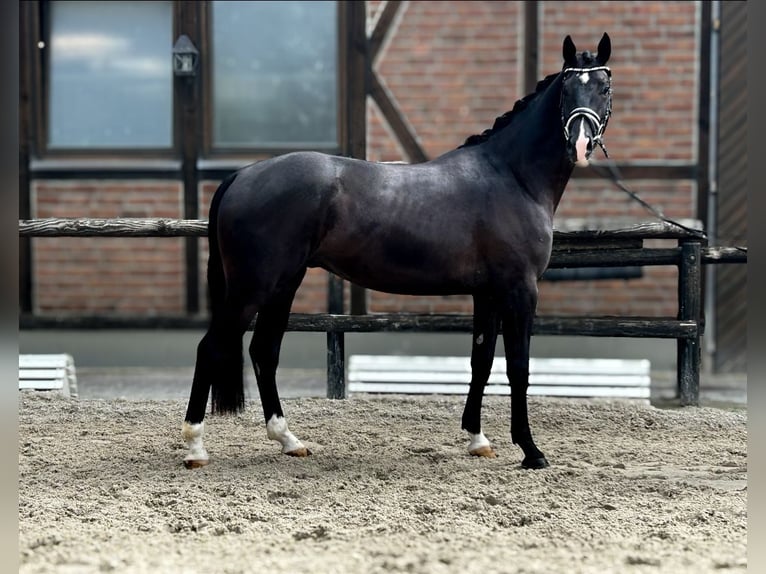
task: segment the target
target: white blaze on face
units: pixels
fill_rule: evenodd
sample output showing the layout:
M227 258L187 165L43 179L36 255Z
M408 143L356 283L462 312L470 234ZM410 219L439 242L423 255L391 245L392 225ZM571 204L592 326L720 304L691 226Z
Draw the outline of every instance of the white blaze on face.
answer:
M589 80L589 76L588 72L584 72L578 76L579 79L583 85L587 84Z
M580 118L580 129L578 137L575 143L576 157L576 164L581 167L587 167L589 163L587 156L587 151L589 140L585 133L585 118Z
M287 453L301 449L305 449L304 445L289 431L285 418L273 415L267 423L267 435L269 439L277 441L282 445L282 452Z

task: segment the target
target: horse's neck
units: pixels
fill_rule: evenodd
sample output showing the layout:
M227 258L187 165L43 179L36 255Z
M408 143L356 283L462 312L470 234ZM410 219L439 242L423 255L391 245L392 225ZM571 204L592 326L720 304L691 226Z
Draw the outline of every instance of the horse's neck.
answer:
M547 90L531 103L513 123L486 142L493 154L509 168L517 182L525 188L526 192L533 196L541 202L549 205L553 214L559 203L572 171L572 166L566 155L565 141L562 130L560 114L559 84L555 82Z

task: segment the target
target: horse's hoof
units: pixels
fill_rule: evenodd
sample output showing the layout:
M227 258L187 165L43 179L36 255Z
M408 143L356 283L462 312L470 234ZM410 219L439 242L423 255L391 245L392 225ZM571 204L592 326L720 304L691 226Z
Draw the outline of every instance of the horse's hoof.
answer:
M496 458L497 456L494 450L489 446L485 445L470 451L469 452L470 455L479 457L490 458Z
M294 457L306 457L311 455L312 453L307 447L302 447L291 451L285 452L283 453L287 455Z
M528 469L541 469L550 466L548 462L544 456L543 457L533 458L528 457L523 460L521 464L523 468Z
M185 468L190 469L200 468L205 466L209 464L209 459L185 459L183 462Z

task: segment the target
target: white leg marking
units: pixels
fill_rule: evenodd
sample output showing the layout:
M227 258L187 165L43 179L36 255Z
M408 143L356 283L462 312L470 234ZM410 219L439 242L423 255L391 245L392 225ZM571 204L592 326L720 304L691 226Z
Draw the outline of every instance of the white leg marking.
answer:
M587 151L587 145L589 141L588 137L585 134L585 118L579 118L580 122L580 131L577 139L575 143L576 154L577 158L576 163L579 167L584 167L588 166L589 162L586 155Z
M195 424L191 424L184 421L182 428L182 437L188 449L188 452L184 459L184 463L201 463L200 466L206 464L209 458L207 453L203 445L204 426L204 422Z
M481 431L476 434L472 433L468 433L471 439L468 449L470 453L472 453L482 448L486 447L490 447L490 442Z
M266 425L268 438L279 442L282 446L282 452L286 454L306 448L289 430L285 418L273 415Z
M486 458L494 458L497 456L495 452L492 448L489 441L481 431L477 434L469 433L471 440L468 450L470 455Z

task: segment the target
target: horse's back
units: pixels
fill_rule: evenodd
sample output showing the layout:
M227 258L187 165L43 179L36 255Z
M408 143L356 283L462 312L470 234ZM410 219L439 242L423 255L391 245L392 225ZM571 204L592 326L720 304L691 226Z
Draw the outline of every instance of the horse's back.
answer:
M226 202L231 204L236 203L238 207L257 209L294 193L310 194L316 192L331 181L334 175L333 156L317 152L300 151L277 156L251 164L239 169L227 194Z

